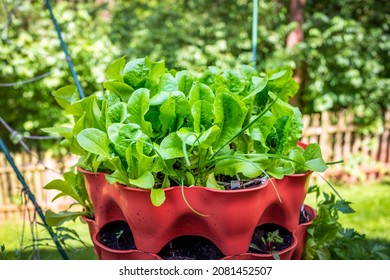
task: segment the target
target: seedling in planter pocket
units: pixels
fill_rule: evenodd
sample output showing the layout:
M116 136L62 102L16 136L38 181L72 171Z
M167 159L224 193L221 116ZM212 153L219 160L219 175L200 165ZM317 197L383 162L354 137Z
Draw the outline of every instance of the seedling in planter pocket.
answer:
M261 241L262 243L260 244L262 249L259 248L256 244L252 243L251 243L250 247L261 252L270 252L274 258L276 260L280 260L280 257L277 252L276 248L276 244L282 244L284 240L279 234L279 230L276 230L272 232L268 232L266 237L264 236L261 237Z

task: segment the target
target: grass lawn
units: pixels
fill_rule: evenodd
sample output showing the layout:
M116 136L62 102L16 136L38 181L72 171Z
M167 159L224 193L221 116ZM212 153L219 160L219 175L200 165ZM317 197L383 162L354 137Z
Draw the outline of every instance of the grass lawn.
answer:
M390 182L385 182L381 183L375 183L367 185L358 185L346 186L348 185L334 186L344 200L352 202L351 206L355 211L355 213L349 214L341 214L339 221L346 228L353 228L360 233L365 234L368 239L379 239L388 241L390 244ZM315 206L315 201L314 194L308 194L306 201L307 204ZM320 188L328 193L332 192L328 186L325 185Z
M337 190L344 199L352 202L352 207L356 212L352 214L345 214L340 217L340 221L345 228L353 228L360 233L366 235L367 242L371 244L380 244L386 246L390 249L390 182L385 182L368 185L340 186L336 186ZM20 247L23 225L22 221L9 221L5 222L0 222L0 246L5 245L5 251L0 252L0 259L32 259L31 249L32 239L29 225L27 224L25 229L22 254L15 253ZM87 243L87 247L77 242L67 242L70 246L65 249L70 259L79 260L96 259L96 255L93 252L92 244L87 225L78 220L77 222L69 222L64 225L77 231L82 240ZM42 240L40 244L48 244L51 246L40 246L40 259L63 259L54 246L47 232L42 226L37 226L38 238L48 240ZM315 206L315 199L314 194L309 194L305 203L310 205ZM320 187L328 193L332 190L325 185Z
M11 220L13 221L0 222L0 246L5 245L5 251L0 253L0 259L33 259L33 251L31 247L33 238L32 237L30 224L26 223L23 236L23 222L20 220ZM89 233L87 224L83 223L80 219L75 222L69 222L63 225L75 230L81 239L85 244L75 241L70 240L66 241L67 246L64 247L69 259L76 260L95 260L97 258L93 251L92 242ZM39 239L39 255L38 259L47 260L59 260L63 259L56 248L47 231L43 226L39 225L36 228L36 232L35 239ZM23 237L23 245L21 246L22 239Z

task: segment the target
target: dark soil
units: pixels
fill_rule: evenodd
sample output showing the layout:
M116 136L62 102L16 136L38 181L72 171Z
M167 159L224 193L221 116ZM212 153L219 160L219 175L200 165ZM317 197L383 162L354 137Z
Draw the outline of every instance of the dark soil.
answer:
M216 182L226 190L232 190L243 189L254 188L264 184L269 179L266 177L256 178L249 180L239 180L239 179L224 175L219 175ZM170 180L170 185L173 186L177 186L179 185L176 181ZM161 188L162 183L159 183L154 186L157 188Z
M117 250L129 250L136 249L135 244L132 233L128 225L125 221L116 221L109 223L102 227L99 232L97 238L102 244L109 248Z
M271 250L276 251L280 251L287 248L292 245L293 236L291 232L284 228L278 225L274 224L266 224L256 227L255 231L252 237L251 244L249 251L251 253L271 253ZM278 242L270 240L267 240L268 233L276 232L278 230L278 235L283 240Z
M231 190L244 189L253 188L262 185L266 182L268 178L266 177L259 178L255 178L250 180L239 180L236 178L224 175L219 175L217 179L218 184L219 184L225 188L225 190Z
M224 256L217 246L209 240L205 238L197 236L182 236L174 239L170 242L162 249L158 255L162 258L166 260L218 260L224 257Z
M164 246L162 250L158 254L162 259L169 260L218 260L224 257L224 256L217 246L207 239L199 236L182 236L174 239ZM130 229L125 221L114 221L104 226L98 233L98 240L107 247L117 250L132 250L136 249L133 237ZM273 224L266 224L257 227L252 237L251 245L247 252L256 253L270 253L270 245L263 242L261 237L267 238L268 232L273 232L279 229L279 235L284 241L280 243L271 243L272 250L280 251L288 247L292 244L292 233L277 225Z
M163 249L157 254L162 258L168 260L216 260L220 259L224 256L218 248L217 246L207 239L199 236L183 236L174 239L163 247ZM125 221L114 221L104 226L98 233L98 240L104 245L109 248L117 250L135 250L136 248L132 233L128 225Z
M311 219L310 215L303 209L301 209L300 214L299 220L299 224L302 224L310 221Z

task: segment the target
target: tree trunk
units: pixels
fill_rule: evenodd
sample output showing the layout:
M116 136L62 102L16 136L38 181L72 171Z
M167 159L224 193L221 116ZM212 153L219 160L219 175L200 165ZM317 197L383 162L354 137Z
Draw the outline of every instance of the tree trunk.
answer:
M303 41L304 38L303 29L302 27L304 22L303 13L303 8L306 0L290 0L290 12L289 10L290 17L290 21L294 23L294 21L298 23L298 27L291 31L287 38L287 43L286 41L287 48L292 48L298 43ZM294 73L294 78L301 86L303 81L303 70L301 65L296 70L295 75ZM299 90L297 94L291 99L291 104L295 106L301 107L301 90Z

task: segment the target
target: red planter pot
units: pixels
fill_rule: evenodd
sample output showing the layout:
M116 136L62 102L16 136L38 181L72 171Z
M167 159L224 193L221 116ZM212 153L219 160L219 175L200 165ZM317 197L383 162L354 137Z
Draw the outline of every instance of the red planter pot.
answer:
M81 219L86 223L87 223L90 234L91 240L93 239L93 235L97 232L98 232L99 229L94 219L89 218L84 216L82 216ZM94 251L96 255L97 255L99 259L101 258L100 251L99 247L94 243Z
M95 220L84 218L82 219L88 223L91 235L91 238L95 247L95 252L100 260L162 260L162 258L156 254L147 253L139 250L116 250L109 248L101 243L98 238L98 232ZM316 217L316 211L311 207L305 204L304 208L309 218L309 221L299 225L293 233L293 243L287 248L277 253L282 260L297 260L301 259L305 245L307 234L307 229ZM270 254L248 253L244 253L240 254L226 256L221 260L272 260L275 258Z
M294 231L297 227L299 223L299 216L300 210L306 197L311 171L304 174L298 174L286 176L280 180L272 178L271 180L274 184L276 191L270 182L267 187L263 196L268 197L273 197L272 201L270 201L263 214L260 218L258 224L259 225L267 223L274 223L279 224L291 231ZM276 190L281 198L277 200Z
M158 255L144 252L139 250L115 250L108 247L102 244L98 239L98 232L95 232L95 233L92 238L94 244L98 249L99 252L98 257L101 260L161 260L161 259Z
M300 224L294 232L294 234L297 240L298 244L297 248L295 249L293 254L291 258L293 260L300 260L302 257L303 252L305 247L307 236L307 231L308 227L312 224L313 220L316 219L317 215L315 209L305 204L304 209L305 211L308 216L309 220L308 222Z
M107 182L103 173L93 173L79 169L84 175L88 193L94 206L96 226L97 230L111 221L125 220L133 233L136 246L141 251L151 253L158 253L166 243L177 237L185 235L195 235L204 237L210 240L221 250L224 255L234 255L246 252L251 240L251 236L256 226L267 223L279 224L292 232L298 227L300 209L305 199L310 173L286 176L281 180L272 179L267 181L264 185L246 189L223 191L198 186L188 187L172 187L165 189L166 200L160 207L154 207L150 201L150 191L126 186L116 183L111 185ZM199 215L194 210L204 215ZM307 147L300 143L303 148Z
M165 189L166 201L159 207L155 207L150 203L150 191L125 186L118 184L108 184L103 173L95 173L80 170L85 175L87 190L94 206L96 223L98 228L112 221L119 220L126 220L133 233L137 248L142 251L152 253L158 253L163 246L175 237L186 235L196 235L204 237L211 241L226 255L233 255L245 252L249 245L252 233L256 226L269 222L279 224L290 230L294 229L298 226L299 216L299 210L305 197L307 182L310 174L287 176L282 180L275 180L274 183L282 202L280 202L275 190L269 181L260 186L243 190L233 190L227 191L215 190L203 187L173 187ZM183 193L190 206L205 216L195 213L186 203L183 197Z
M306 212L309 217L309 221L305 223L300 224L293 232L293 241L291 245L287 248L283 250L278 252L278 254L281 260L297 260L301 259L303 251L305 246L307 234L307 228L311 225L313 221L316 217L316 211L311 207L305 204L304 208ZM270 254L246 253L231 256L227 256L222 260L272 260L275 258Z
M108 247L102 244L98 239L99 229L95 221L95 220L86 217L82 217L82 220L86 222L88 226L91 238L94 245L94 251L100 260L162 260L158 255L148 253L138 250L115 250Z
M241 254L224 257L223 260L274 260L274 258L272 254L268 254L249 253L245 253ZM283 250L278 252L278 254L281 260L288 260L292 259L293 254L296 249L298 244L297 240L293 235L293 241L292 245L287 248Z

